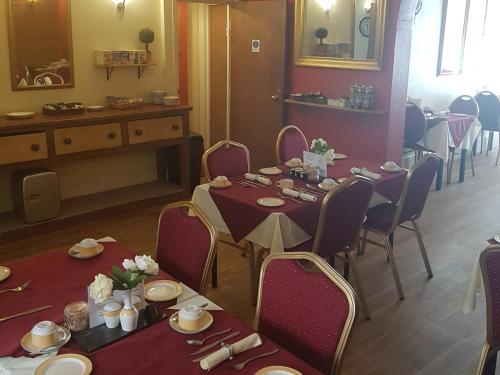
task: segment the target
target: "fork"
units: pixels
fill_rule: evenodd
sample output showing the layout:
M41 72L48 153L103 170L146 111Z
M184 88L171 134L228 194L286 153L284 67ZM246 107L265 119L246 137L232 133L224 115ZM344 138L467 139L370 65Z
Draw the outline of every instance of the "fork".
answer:
M243 362L236 364L233 365L232 368L238 370L240 370L244 368L250 361L275 354L276 353L279 351L279 348L275 348L275 349L269 352L254 356Z
M21 285L17 287L10 289L1 290L0 293L8 292L11 291L15 292L19 292L26 288L31 282L31 280L29 280L27 281Z

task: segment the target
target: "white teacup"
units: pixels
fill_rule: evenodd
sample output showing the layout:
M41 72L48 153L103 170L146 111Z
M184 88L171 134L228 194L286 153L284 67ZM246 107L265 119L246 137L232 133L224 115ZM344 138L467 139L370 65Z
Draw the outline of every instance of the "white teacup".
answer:
M77 245L79 254L83 256L88 256L96 254L98 249L98 243L95 239L89 238L87 238L83 240Z
M302 164L302 160L299 158L293 158L291 159L285 163L285 165L292 168L300 166Z
M109 328L117 328L120 323L120 313L122 306L118 303L114 301L107 303L104 307L104 311L103 313L106 325Z
M392 161L386 161L383 166L385 170L392 171L398 171L400 168L397 163L396 163Z
M276 181L276 184L279 188L284 189L293 189L294 185L294 181L291 179L282 179L278 181Z
M325 178L322 182L322 183L325 187L329 188L333 187L337 185L335 181L331 178Z
M198 306L194 305L188 305L179 310L178 317L178 324L181 329L188 331L195 331L201 328L202 324L202 319L204 312L204 310Z
M66 338L66 334L63 328L58 326L54 322L48 321L40 321L32 328L31 333L31 340L34 346L41 348L46 348L52 346L58 342L63 340ZM58 337L60 332L62 333L62 337Z

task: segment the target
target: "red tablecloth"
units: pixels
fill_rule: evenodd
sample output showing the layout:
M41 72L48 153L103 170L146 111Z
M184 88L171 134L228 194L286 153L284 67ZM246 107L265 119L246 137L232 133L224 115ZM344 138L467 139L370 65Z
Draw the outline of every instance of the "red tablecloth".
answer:
M306 202L299 204L287 198L284 206L273 208L262 207L256 203L258 198L267 197L276 197L280 189L275 185L275 181L288 177L283 175L266 176L273 181L272 185L267 187L249 188L234 182L244 180L243 176L232 177L233 186L226 189L210 189L210 194L216 205L233 238L237 242L244 238L271 213L276 212L284 213L312 237L315 233L321 205L321 198L314 203ZM336 161L335 166L328 166L328 176L338 178L353 176L349 170L353 167L364 167L374 172L382 174L382 179L374 182L376 191L391 201L397 201L401 192L405 177L405 173L391 174L382 172L379 163L370 161L350 158ZM296 179L293 186L306 188L306 182Z
M450 113L447 120L448 122L450 135L451 135L455 147L460 147L465 136L469 130L474 119L474 116L470 115L466 116L458 116L452 113Z
M120 264L123 259L132 257L133 253L116 243L106 243L104 252L97 257L87 260L77 260L68 256L66 248L9 264L12 271L11 277L1 284L1 289L14 287L29 279L33 281L24 291L17 293L5 293L0 296L0 317L6 316L43 305L53 305L53 308L8 321L0 323L0 356L16 356L25 354L20 347L20 341L23 335L30 330L35 323L41 320L51 320L59 323L63 321L63 311L66 304L78 300L86 300L85 287L92 281L95 274L108 272L113 264ZM190 362L192 358L187 354L197 349L185 344L186 336L173 331L166 320L89 354L82 351L72 339L59 353L78 353L89 357L93 364L93 374L111 375L128 373L135 374L202 374L199 364ZM248 365L244 373L252 374L262 367L279 364L295 368L304 374L321 374L282 348L276 355L256 361ZM223 311L212 311L214 318L214 324L208 331L193 337L201 337L211 332L230 327L243 333L229 342L235 342L254 331ZM232 363L239 362L259 353L263 353L277 346L263 336L264 344L259 348L238 355ZM228 362L210 372L216 374L235 374ZM166 273L161 270L160 277L173 279ZM174 311L166 310L167 314Z

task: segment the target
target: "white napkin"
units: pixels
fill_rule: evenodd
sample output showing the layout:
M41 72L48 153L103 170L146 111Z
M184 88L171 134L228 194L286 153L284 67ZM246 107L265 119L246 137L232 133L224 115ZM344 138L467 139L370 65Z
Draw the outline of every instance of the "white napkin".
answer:
M97 240L97 242L101 243L110 242L115 242L117 241L113 238L108 236L109 237L105 237Z
M286 188L282 190L283 194L296 198L299 198L305 201L314 202L317 200L317 197L313 195L291 189Z
M0 358L0 375L33 375L37 367L43 362L49 358L57 354L57 351L53 352L54 353L47 354L33 358L25 357L4 357Z
M273 182L269 179L265 177L255 174L249 173L245 173L244 178L251 181L256 181L261 183L265 185L271 185L272 183Z
M230 357L229 349L222 347L222 348L206 357L200 361L200 367L205 370L210 370L212 369ZM247 337L235 343L230 345L232 349L234 355L238 354L250 349L260 346L263 343L258 333L253 333Z
M382 178L382 175L369 171L365 169L355 168L351 168L351 173L355 175L361 175L370 179L374 180L378 180Z

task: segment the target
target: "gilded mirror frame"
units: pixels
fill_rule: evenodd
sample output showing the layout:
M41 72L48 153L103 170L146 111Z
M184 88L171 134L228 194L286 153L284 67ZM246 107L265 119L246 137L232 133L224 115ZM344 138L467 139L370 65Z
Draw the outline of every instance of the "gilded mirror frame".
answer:
M17 54L15 50L15 32L13 22L13 12L12 10L13 0L6 1L8 41L9 49L10 75L11 85L11 90L16 91L44 90L53 89L59 89L74 88L75 86L74 64L72 32L71 11L71 0L66 0L67 4L67 18L66 22L67 26L68 54L68 58L70 59L69 72L69 83L57 85L34 86L22 87L18 87L18 83L16 77ZM36 6L36 2L33 2L34 6Z
M304 66L347 69L366 70L378 71L382 70L385 30L387 11L387 0L377 0L377 3L380 4L380 12L377 12L375 30L374 51L374 59L360 60L349 58L324 57L305 55L303 51L304 39L305 11L306 1L315 1L313 0L295 0L295 13L294 32L293 55L293 63L297 66Z

